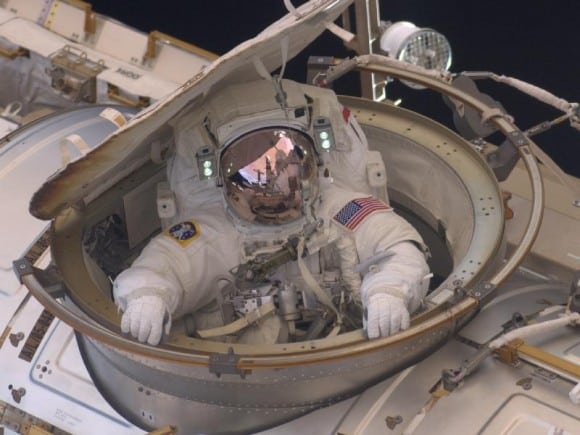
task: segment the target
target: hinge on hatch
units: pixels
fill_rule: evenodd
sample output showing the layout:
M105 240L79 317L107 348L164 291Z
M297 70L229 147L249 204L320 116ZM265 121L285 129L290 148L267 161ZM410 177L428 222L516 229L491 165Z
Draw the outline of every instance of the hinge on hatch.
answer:
M244 380L247 374L251 373L251 370L241 369L238 366L240 356L235 354L232 347L230 347L227 354L219 353L211 354L209 360L209 369L210 373L214 373L218 378L223 374L231 374L238 375Z
M497 291L497 287L491 283L486 281L481 281L468 293L472 296L478 299L480 306L484 306L493 299Z

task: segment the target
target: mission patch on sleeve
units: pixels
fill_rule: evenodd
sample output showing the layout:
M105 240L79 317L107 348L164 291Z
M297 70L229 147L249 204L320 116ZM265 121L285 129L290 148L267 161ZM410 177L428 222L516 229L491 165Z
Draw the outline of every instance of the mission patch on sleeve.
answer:
M175 240L184 247L186 246L200 235L200 230L199 226L196 222L192 221L185 221L180 223L173 226L164 232L165 235Z

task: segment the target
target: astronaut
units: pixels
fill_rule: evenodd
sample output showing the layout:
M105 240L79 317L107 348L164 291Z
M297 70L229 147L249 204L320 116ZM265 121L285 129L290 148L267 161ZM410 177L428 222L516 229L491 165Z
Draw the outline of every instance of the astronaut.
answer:
M260 331L259 335L239 331L238 338L241 342L280 342L286 319L291 318L282 303L285 295L299 293L300 297L292 299L291 307L314 300L334 318L335 330L344 327L344 300L362 305L363 324L369 339L387 336L409 327L410 314L419 308L429 285L425 245L415 229L392 210L384 197L386 189L370 181L367 138L347 109L342 107L332 91L281 79L275 87L266 79L221 89L200 106L175 121L176 151L168 166L168 176L176 205L176 214L164 220L165 230L151 240L131 266L116 277L113 290L116 303L123 312L121 328L142 342L157 345L171 326L171 320L192 312L194 318L207 315L207 307L222 303L225 294L252 295L261 309L269 306L272 310L254 315L247 330Z

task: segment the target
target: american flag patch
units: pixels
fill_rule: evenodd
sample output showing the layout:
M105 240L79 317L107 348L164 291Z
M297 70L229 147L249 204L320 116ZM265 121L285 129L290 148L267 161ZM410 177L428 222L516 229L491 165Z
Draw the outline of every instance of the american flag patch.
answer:
M392 208L376 198L370 197L354 199L344 206L334 217L335 220L343 225L348 229L353 230L368 216L376 211L385 210L389 210Z

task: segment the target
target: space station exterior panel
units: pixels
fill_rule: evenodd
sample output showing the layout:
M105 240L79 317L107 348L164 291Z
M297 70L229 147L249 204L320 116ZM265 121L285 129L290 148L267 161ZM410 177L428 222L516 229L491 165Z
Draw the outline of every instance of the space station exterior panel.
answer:
M10 88L19 89L18 99L24 106L22 111L24 115L40 106L51 108L68 108L79 104L111 103L127 105L141 108L149 105L169 94L212 62L217 56L195 46L155 31L148 34L143 33L109 18L93 12L89 3L57 0L23 0L17 2L5 1L0 9L0 70L7 85L0 94L1 101L11 101ZM15 72L21 80L13 78Z
M48 11L46 0L7 0L3 3L4 11L9 11L14 15L20 16L30 21L36 22L44 20Z
M11 12L6 9L2 8L0 8L0 25L14 18L15 16L15 14Z
M67 42L64 38L44 28L39 26L35 23L25 19L18 17L4 23L0 27L0 36L4 37L15 44L26 47L40 55L46 58L65 46Z
M3 187L0 191L0 199L11 206L3 208L2 219L4 242L0 249L0 358L3 375L1 380L0 407L3 411L2 422L10 430L19 433L25 429L23 425L25 420L54 427L57 433L89 433L88 428L108 427L108 433L143 433L123 418L103 400L82 363L72 328L55 318L35 299L19 281L11 262L18 257L26 257L39 268L47 268L51 260L46 237L47 223L31 217L28 211L28 199L41 182L69 161L82 156L83 152L95 146L108 134L119 126L120 119L128 120L136 111L130 107L89 106L81 109L62 111L22 127L0 143L0 177ZM83 137L80 149L66 137Z

